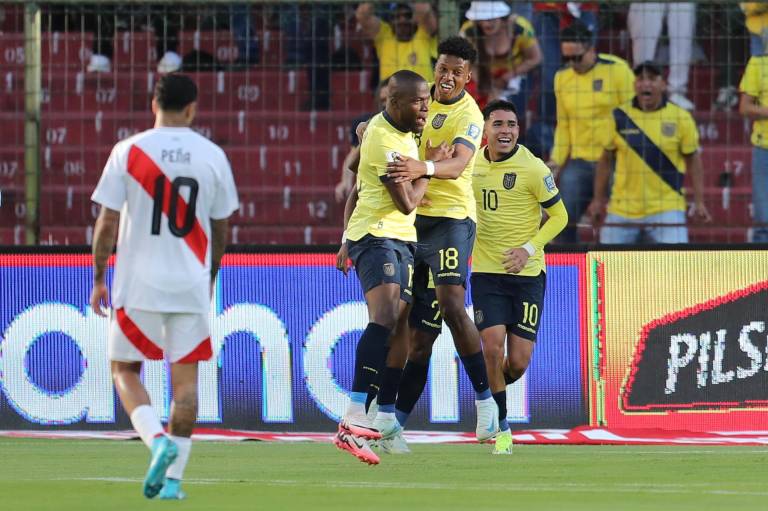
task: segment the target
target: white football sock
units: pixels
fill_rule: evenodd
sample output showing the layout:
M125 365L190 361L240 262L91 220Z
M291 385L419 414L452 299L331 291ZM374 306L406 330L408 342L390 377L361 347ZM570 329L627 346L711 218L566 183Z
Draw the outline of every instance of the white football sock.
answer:
M345 419L353 416L357 417L361 416L365 416L365 407L364 403L358 403L350 400L345 415Z
M170 435L169 438L178 446L178 455L176 459L167 470L166 475L169 478L181 480L190 455L192 442L190 437L181 437Z
M142 440L147 447L151 449L153 441L155 437L164 433L163 428L153 408L149 405L142 405L135 408L130 417L133 427L139 434Z

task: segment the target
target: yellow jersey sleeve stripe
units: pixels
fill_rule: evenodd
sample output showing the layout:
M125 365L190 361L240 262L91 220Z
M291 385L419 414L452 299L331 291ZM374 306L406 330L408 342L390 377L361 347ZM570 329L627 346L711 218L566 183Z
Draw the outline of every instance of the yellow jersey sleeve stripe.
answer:
M655 173L671 188L676 192L682 195L683 175L656 144L640 128L623 109L614 109L613 115L616 126L617 133L647 166L651 170Z
M460 144L464 145L472 150L473 152L476 151L476 147L473 143L466 139L461 137L456 137L452 142L452 144Z
M550 208L551 207L561 200L561 196L559 192L555 195L555 196L546 201L540 203L542 207L546 208Z

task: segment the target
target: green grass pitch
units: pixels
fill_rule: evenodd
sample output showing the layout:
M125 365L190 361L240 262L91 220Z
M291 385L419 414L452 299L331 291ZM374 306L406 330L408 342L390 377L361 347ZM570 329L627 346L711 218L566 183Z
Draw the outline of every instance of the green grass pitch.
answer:
M0 439L0 510L91 510L108 511L158 509L209 510L466 510L470 511L491 510L706 510L768 509L768 449L757 447L587 446L515 446L513 456L491 456L490 447L473 444L453 445L413 445L412 455L384 457L380 466L368 467L328 443L195 442L184 482L189 499L179 502L148 500L141 495L141 482L149 455L140 442Z

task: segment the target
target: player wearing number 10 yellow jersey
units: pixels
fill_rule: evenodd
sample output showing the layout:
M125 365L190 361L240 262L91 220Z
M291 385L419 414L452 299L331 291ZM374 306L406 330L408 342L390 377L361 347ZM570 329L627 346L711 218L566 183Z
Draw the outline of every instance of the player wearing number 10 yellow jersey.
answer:
M493 101L483 111L488 145L480 150L474 168L473 187L478 217L478 230L473 252L471 284L475 321L483 342L483 350L491 389L499 410L499 427L494 454L511 454L511 435L506 418L506 386L522 376L530 361L542 313L545 285L544 246L567 225L567 213L549 168L526 148L518 144L519 127L514 104L504 101ZM547 211L550 218L541 226L542 208ZM504 357L505 340L508 356Z

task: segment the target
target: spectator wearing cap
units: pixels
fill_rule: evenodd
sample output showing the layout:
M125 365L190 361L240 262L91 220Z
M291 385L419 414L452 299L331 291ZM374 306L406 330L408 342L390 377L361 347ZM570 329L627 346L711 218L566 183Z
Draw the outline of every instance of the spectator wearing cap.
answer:
M694 104L686 97L696 20L696 4L692 2L633 2L630 6L627 19L628 28L632 39L633 65L654 59L665 16L669 40L669 100L689 111L694 109Z
M461 35L471 40L478 50L478 62L473 74L478 78L478 103L481 107L489 101L496 99L504 99L514 103L522 121L525 115L529 90L528 73L542 62L542 54L532 26L528 20L521 16L513 14L509 6L503 1L473 1L465 15L468 20L461 28Z
M745 16L745 23L750 34L750 52L751 56L759 56L768 52L768 2L762 1L760 2L742 2L740 6Z
M685 190L683 184L685 173L690 172L694 198L689 214L697 221L708 222L712 220L703 200L703 176L697 127L691 113L667 100L666 94L667 84L661 67L653 62L645 62L635 67L635 95L632 102L614 109L607 127L603 153L598 163L594 187L594 197L588 209L594 224L599 225L605 215L605 223L600 232L600 242L606 244L667 243L688 243ZM614 179L609 202L607 193L614 155L616 159Z
M752 146L752 200L754 220L758 225L753 234L753 242L768 243L768 55L752 56L747 65L739 87L741 94L739 109L743 116L753 121L751 140Z
M429 3L422 2L411 5L407 3L397 3L390 6L391 20L387 23L375 15L372 3L366 2L359 5L356 11L356 17L364 36L372 40L379 60L379 79L383 81L399 70L407 69L416 72L429 81L433 74L433 65L437 58L437 18Z
M551 158L548 164L559 179L559 188L570 219L576 224L584 213L592 198L595 168L601 153L601 141L611 117L612 110L632 99L634 75L625 60L608 54L598 54L594 48L592 34L583 24L576 22L563 30L560 35L562 58L565 67L555 75L555 93L557 105L557 122ZM557 239L562 243L575 243L579 241L577 228L570 224Z

